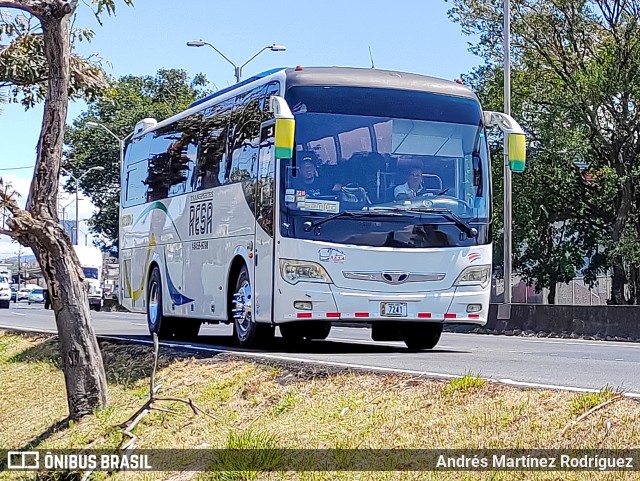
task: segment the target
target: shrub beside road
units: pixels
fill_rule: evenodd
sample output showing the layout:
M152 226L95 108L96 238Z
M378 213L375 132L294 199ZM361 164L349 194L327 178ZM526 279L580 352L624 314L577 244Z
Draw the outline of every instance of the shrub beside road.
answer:
M134 430L139 448L253 447L320 448L595 448L603 449L640 446L640 405L632 399L620 399L575 423L576 418L615 395L610 389L594 395L542 390L522 390L486 382L473 374L447 382L402 376L325 370L293 364L273 365L247 362L226 354L203 358L161 348L156 382L161 385L160 396L190 398L209 415L196 415L183 403L166 402L162 406L177 413L152 411ZM101 342L111 397L109 406L71 426L63 422L67 410L64 381L55 337L16 335L0 331L0 446L44 449L93 447L114 449L122 442L122 424L147 400L152 353L147 346ZM277 473L263 473L253 479L409 479L470 479L471 473L344 473L290 473L284 478ZM594 472L537 473L519 473L518 479L593 479ZM514 479L514 473L474 473L473 479ZM126 480L150 479L150 473L127 472ZM211 479L214 473L192 473L192 478ZM125 473L115 477L125 480Z

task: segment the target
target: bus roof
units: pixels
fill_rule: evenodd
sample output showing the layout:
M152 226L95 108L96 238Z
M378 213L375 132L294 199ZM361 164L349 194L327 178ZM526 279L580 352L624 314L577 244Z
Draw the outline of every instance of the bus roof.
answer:
M294 86L346 86L426 91L434 93L477 99L476 95L467 87L456 82L419 74L369 68L336 67L305 67L286 70L287 82L287 88Z
M233 90L240 89L248 84L286 69L287 87L304 85L339 86L351 86L415 90L472 98L476 98L475 94L467 87L455 82L434 77L410 73L369 68L339 67L299 67L295 68L274 68L255 75L239 83L230 86L192 103L189 108L202 104Z
M468 98L478 101L474 92L467 87L456 82L419 74L369 68L343 67L297 67L295 68L275 68L255 75L239 83L229 86L191 104L187 110L176 114L135 134L133 138L162 127L192 112L197 106L207 103L216 98L231 94L236 90L243 91L252 83L264 79L285 70L287 89L294 86L343 86L381 88L421 91Z

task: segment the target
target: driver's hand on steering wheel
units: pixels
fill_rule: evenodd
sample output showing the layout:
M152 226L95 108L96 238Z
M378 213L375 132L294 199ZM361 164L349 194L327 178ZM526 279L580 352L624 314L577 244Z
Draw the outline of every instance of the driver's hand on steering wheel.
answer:
M332 189L333 192L337 192L341 191L343 187L342 184L335 184Z

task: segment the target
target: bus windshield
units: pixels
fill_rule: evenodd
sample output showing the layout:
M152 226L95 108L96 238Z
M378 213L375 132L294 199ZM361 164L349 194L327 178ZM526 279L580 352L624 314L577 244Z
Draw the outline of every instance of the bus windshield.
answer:
M98 269L99 268L89 267L82 267L83 273L85 278L88 279L98 279L99 274Z
M490 185L488 153L480 106L475 99L449 96L427 92L346 87L295 87L289 92L288 100L296 119L296 153L291 161L282 163L282 211L289 227L283 230L283 235L363 245L405 245L409 247L460 245L460 236L450 216L467 223L488 224L490 217ZM365 211L372 215L339 216L312 232L299 228L306 222L317 223L317 219L345 211ZM376 213L400 211L406 215L383 218ZM400 241L408 232L413 241ZM439 229L441 242L434 240Z

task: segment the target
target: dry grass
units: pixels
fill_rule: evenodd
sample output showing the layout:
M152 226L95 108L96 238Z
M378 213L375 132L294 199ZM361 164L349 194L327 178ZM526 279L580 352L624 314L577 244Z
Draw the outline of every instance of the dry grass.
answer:
M471 375L448 382L389 375L342 373L304 378L283 368L256 364L220 356L209 359L174 357L162 350L157 382L164 384L160 395L190 397L213 417L196 416L181 403L162 404L180 415L153 412L135 429L141 448L245 447L348 448L640 448L640 405L631 400L618 401L560 434L567 423L612 394L610 390L592 396L562 392L517 389L488 383ZM146 399L151 361L151 349L141 346L101 343L110 385L110 405L91 417L37 439L66 417L65 389L54 339L9 335L0 331L0 448L36 447L45 448L83 447L99 438L99 447L114 447L120 442L120 430L115 426L128 418ZM291 479L308 481L342 479L373 480L402 479L464 480L561 479L640 479L637 473L469 473L344 473L188 473L178 479ZM117 479L134 480L168 479L171 473L129 473L116 474ZM0 479L10 479L6 472Z

